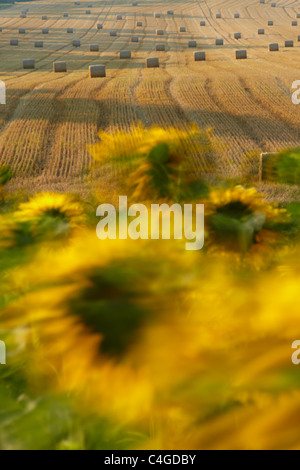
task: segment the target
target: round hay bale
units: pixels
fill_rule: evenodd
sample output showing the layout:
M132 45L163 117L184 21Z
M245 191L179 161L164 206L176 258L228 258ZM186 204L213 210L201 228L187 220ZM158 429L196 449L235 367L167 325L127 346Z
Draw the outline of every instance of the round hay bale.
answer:
M42 34L49 34L49 29L47 28L43 28L42 30Z
M69 34L73 34L74 31L73 28L67 28L67 33Z
M63 13L63 17L66 18L70 17L69 16L69 14L67 13Z
M19 30L19 34L25 34L26 32L27 31L23 28L20 28Z
M239 60L247 59L247 51L245 50L239 50L237 51L236 52L236 59Z
M258 29L258 35L264 35L265 34L265 30L263 29Z
M188 42L188 47L191 48L196 48L197 46L197 42L194 40L192 40Z
M74 40L73 41L73 46L76 47L76 48L81 46L81 41L76 39Z
M117 15L117 20L119 20L119 21L123 19L122 15Z
M91 10L86 10L86 14L89 15L91 14Z
M271 20L268 21L268 26L273 26L274 24L275 23Z
M180 33L185 33L186 32L186 28L184 27L180 27L180 31L179 29Z
M234 38L238 40L242 38L242 37L241 33L235 33L234 36Z
M194 53L194 60L197 61L205 61L206 59L206 55L205 51L199 51Z
M43 15L42 18L43 21L48 20L48 17L45 15Z
M279 51L279 44L277 43L272 43L270 44L269 45L269 50L270 52Z
M276 3L272 2L274 3L271 3L271 7L274 8L276 7Z
M200 24L201 27L205 27L206 26L206 22L205 21L201 21Z
M240 18L240 14L239 13L235 13L234 17L235 19L239 19Z
M34 46L36 48L43 48L44 43L42 42L44 41L35 41Z
M286 40L288 41L285 41L285 47L288 47L286 48L290 47L294 47L294 41L290 40Z
M156 30L156 35L159 36L160 36L164 35L164 31L160 29Z
M92 78L105 78L106 76L106 69L105 65L91 65L89 68L89 77Z
M116 37L117 35L117 31L115 30L111 30L110 33L111 38L112 37Z
M94 44L90 45L90 52L99 52L99 45L97 44Z
M173 14L174 16L174 11L173 10L169 10L168 9L167 14L172 16Z
M137 21L137 27L142 27L143 25L142 21Z
M297 19L300 19L300 13L297 13Z
M154 14L155 18L159 19L157 18L161 18L161 14L160 13L156 13Z
M53 65L53 72L56 73L62 73L67 72L67 66L66 62L54 62Z
M216 44L215 42L216 46L223 46L224 44L224 40L222 39L216 39Z
M23 69L34 69L35 67L35 60L33 59L23 59Z
M24 19L27 18L26 14L22 14L21 13L20 18Z
M217 13L216 15L216 19L221 19L222 18L221 13Z
M166 48L165 49L165 44L159 43L157 44L156 45L156 51L160 52L164 52Z
M131 51L125 50L124 51L120 51L120 59L130 59L131 57Z
M138 43L139 41L139 37L137 36L132 36L131 38L131 42L134 43Z
M19 42L18 39L11 39L10 41L10 45L13 46L18 46Z
M155 57L150 57L152 58L147 58L146 60L146 64L147 68L159 68L159 58Z
M102 30L103 28L103 24L97 24L97 28L98 30Z

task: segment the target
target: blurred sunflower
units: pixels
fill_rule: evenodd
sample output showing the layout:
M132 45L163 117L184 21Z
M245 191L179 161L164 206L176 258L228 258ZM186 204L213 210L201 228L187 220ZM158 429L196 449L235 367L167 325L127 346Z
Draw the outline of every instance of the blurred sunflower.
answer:
M180 259L173 253L168 256L163 243L164 260L158 245L152 246L128 241L114 241L100 244L93 233L85 233L82 240L75 240L72 246L51 255L51 261L46 250L42 250L36 260L24 270L14 271L12 281L15 291L28 292L2 312L2 323L6 319L8 328L30 326L29 341L33 350L31 373L33 378L40 374L48 384L53 383L61 391L71 391L79 395L95 409L102 413L117 414L122 422L149 415L152 396L151 379L133 352L135 345L141 341L143 329L170 310L179 308L181 291L184 284L182 271L178 266ZM176 292L177 305L172 306L169 295Z
M213 156L211 130L204 131L194 124L187 129L183 129L171 127L164 129L154 126L147 130L141 125L131 129L130 132L119 131L113 136L101 131L99 135L101 142L88 148L96 161L103 163L107 162L121 164L130 164L130 174L126 181L126 189L132 200L144 200L156 198L169 199L181 199L190 189L191 184L198 178L193 165L195 155L202 160L202 169L211 170L213 166Z
M82 227L85 223L86 219L83 206L72 196L68 194L46 193L40 193L30 198L28 202L22 203L14 214L14 219L20 224L30 224L34 233L38 237L46 236L53 238L60 238L71 234L74 230Z
M251 254L255 259L255 251L258 257L266 254L264 248L268 249L282 238L279 233L279 228L282 228L282 224L288 221L288 215L284 209L279 209L276 205L267 203L264 201L262 196L253 188L247 189L241 186L227 189L215 189L210 192L209 198L206 202L206 217L209 234L208 241L211 248L214 244L214 249L219 249L220 245L224 247L224 252L227 250L244 254L251 250ZM262 249L260 254L256 252Z

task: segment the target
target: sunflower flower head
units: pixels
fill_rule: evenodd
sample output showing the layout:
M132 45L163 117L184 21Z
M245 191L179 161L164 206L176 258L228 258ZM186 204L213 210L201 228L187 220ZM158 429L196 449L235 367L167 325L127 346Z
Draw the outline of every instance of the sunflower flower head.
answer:
M193 161L201 158L201 171L205 172L213 167L212 155L213 157L211 130L204 131L194 124L187 128L170 127L165 129L155 126L148 129L139 124L128 132L118 131L113 135L100 131L99 135L101 142L89 147L90 152L97 163L113 165L116 175L121 170L123 183L125 174L128 193L134 199L144 200L156 198L161 199L178 199L187 189L197 174Z
M19 223L24 224L30 224L36 234L41 236L49 234L53 238L69 235L76 229L81 227L85 222L84 210L80 203L72 196L67 194L40 193L30 198L28 202L22 203L14 215L15 220Z
M265 202L260 194L253 188L247 189L241 186L227 189L218 189L212 190L206 205L206 213L210 234L211 241L218 242L217 246L221 243L227 249L245 253L250 250L253 246L266 243L266 240L273 243L275 239L276 225L286 222L288 218L285 210L279 208L275 205Z

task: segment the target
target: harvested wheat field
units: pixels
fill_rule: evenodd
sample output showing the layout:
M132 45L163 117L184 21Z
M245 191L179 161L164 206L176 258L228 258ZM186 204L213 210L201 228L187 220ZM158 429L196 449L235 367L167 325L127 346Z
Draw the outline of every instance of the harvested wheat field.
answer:
M300 59L300 25L292 26L300 10L299 1L279 0L274 9L269 2L262 4L257 0L236 0L177 1L140 0L136 6L129 0L93 1L92 6L85 0L76 5L74 1L42 0L16 4L1 10L0 31L0 74L7 87L7 105L0 105L0 162L12 165L15 176L10 183L11 189L81 190L92 160L86 146L97 142L99 129L113 133L118 129L128 130L132 125L142 122L146 127L155 124L165 127L172 125L188 128L192 121L204 128L212 127L218 146L218 162L220 170L225 175L237 175L252 171L255 177L258 173L258 154L296 146L299 140L300 108L291 103L292 83L300 78L297 65ZM106 65L106 77L89 78L90 65ZM189 41L196 41L196 51L205 51L205 60L195 62L195 48L189 48ZM67 72L53 73L53 62L67 62ZM152 57L159 58L159 67L146 68L146 60ZM23 69L23 59L34 59L33 69ZM202 163L195 152L193 164L195 170L201 170ZM246 51L247 60L236 60L236 50ZM121 50L131 51L131 59L120 59ZM269 44L279 43L279 51L269 52ZM10 46L10 39L19 39L18 46ZM285 47L285 41L294 41L294 47ZM165 44L165 50L159 51L156 44ZM43 47L35 47L35 43L43 39ZM99 45L99 51L91 52L91 46ZM25 7L29 9L26 15L20 13ZM132 42L132 36L137 36L137 42Z

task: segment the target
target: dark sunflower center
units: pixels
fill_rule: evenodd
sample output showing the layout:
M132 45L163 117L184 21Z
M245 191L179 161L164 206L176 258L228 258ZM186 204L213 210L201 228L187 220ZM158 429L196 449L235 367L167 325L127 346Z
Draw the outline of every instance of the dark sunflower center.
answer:
M64 220L68 218L65 212L61 211L61 209L52 208L47 210L44 215L48 217Z
M143 293L138 293L136 276L130 268L110 267L105 269L96 271L91 274L89 278L89 286L78 294L71 302L70 311L79 316L86 326L94 332L100 333L103 338L101 345L101 351L106 354L114 356L120 356L129 346L135 342L139 330L145 320L148 316L148 312L140 305L139 299Z
M238 219L242 219L252 214L252 212L249 207L249 206L239 201L234 201L236 202L231 202L223 206L218 208L217 211L218 214L226 215L230 217Z

